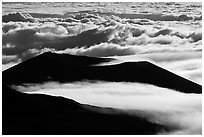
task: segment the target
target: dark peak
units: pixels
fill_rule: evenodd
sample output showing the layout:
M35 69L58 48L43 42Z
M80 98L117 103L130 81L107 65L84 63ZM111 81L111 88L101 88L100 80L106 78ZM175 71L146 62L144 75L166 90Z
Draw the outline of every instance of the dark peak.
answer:
M129 66L129 67L133 66L137 66L140 67L138 66L147 67L151 67L156 68L154 67L159 68L160 68L160 67L150 62L146 61L138 61L134 62L133 61L129 62L124 62L118 65L123 66ZM162 67L162 69L163 69L163 68Z
M74 55L66 53L60 53L48 52L44 52L46 53L41 53L43 54L39 55L39 57L42 56L49 57L59 59L67 58L66 59L70 58L73 59L78 59L83 60L84 58L84 61L93 60L103 61L101 63L105 61L105 62L116 60L113 58L109 58L97 57L93 57L81 55ZM138 61L136 62L125 62L120 64L123 65L130 65L139 64L149 66L147 65L152 65L156 66L156 65L151 63L147 61ZM85 60L86 59L88 60Z
M27 13L15 12L16 13L12 13L2 16L2 22L10 22L11 21L16 22L20 21L21 22L36 22L38 21L34 19L31 15Z
M50 57L51 56L55 56L60 57L58 56L71 57L79 58L77 57L82 58L82 57L85 58L95 59L93 58L98 59L109 59L113 60L113 58L108 58L98 57L94 57L82 55L74 55L67 53L58 53L47 51L49 52L45 52L39 55L40 56L46 56Z
M21 63L8 69L3 71L5 73L11 71L21 70L25 69L25 66L28 70L28 68L39 67L44 68L48 68L48 66L53 67L61 66L63 67L68 66L72 66L85 67L102 63L107 62L109 62L116 59L110 58L101 58L84 56L74 55L63 53L46 52L37 56L24 61L24 62Z
M114 65L100 66L95 66L95 64L103 63L114 59L110 58L98 58L72 55L68 54L60 54L49 52L42 54L38 56L23 62L9 69L5 70L2 74L3 80L5 84L28 83L39 83L52 80L52 81L65 82L70 82L84 80L98 80L116 82L136 82L152 84L157 86L162 87L168 88L180 91L186 93L202 93L202 86L195 83L179 76L152 63L146 61L136 62L127 62L119 64Z
M104 58L85 56L79 55L75 55L64 53L58 53L50 52L46 52L38 56L41 57L47 57L47 58L56 60L60 62L66 63L70 63L68 64L72 63L77 64L75 63L79 64L82 63L82 65L93 65L105 62L109 62L116 59L111 58Z
M64 57L76 57L76 58L80 55L74 55L67 53L57 53L49 51L47 52L45 52L37 56L41 56L52 57L61 57L59 56ZM79 56L82 57L88 57L86 56Z

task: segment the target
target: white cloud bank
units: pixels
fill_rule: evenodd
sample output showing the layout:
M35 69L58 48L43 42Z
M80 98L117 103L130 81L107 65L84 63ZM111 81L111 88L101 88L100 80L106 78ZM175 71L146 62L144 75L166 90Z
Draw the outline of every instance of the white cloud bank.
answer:
M131 115L138 115L144 117L153 122L176 128L178 130L174 130L167 132L162 132L157 134L202 134L202 94L187 94L168 89L146 84L132 83L128 83L118 82L120 83L112 82L91 82L93 83L85 82L79 82L63 84L56 83L52 82L53 83L46 83L39 85L28 85L14 87L23 92L32 93L32 94L37 93L47 94L57 96L62 96L73 99L80 103L93 105L103 107L109 107L122 109Z

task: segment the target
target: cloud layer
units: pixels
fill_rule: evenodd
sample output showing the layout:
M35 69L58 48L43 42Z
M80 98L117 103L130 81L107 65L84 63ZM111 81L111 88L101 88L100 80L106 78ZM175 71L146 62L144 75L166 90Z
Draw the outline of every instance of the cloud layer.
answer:
M49 49L58 52L58 51L63 52L70 50L78 55L99 56L129 55L141 53L145 53L143 50L147 52L158 52L154 50L162 50L170 51L175 49L177 51L201 49L202 39L202 33L199 28L201 26L201 22L195 20L196 24L189 26L190 24L187 22L184 24L180 22L175 23L171 22L161 21L157 22L153 20L132 18L120 18L120 16L111 15L111 16L86 13L71 14L66 18L35 18L35 23L23 18L32 18L32 16L27 14L25 15L21 13L16 13L9 16L15 16L22 19L11 20L12 22L2 23L2 30L3 32L2 37L3 55L8 56L17 56L21 61L25 60L23 54L32 54L31 57L41 53L42 49ZM149 22L149 24L139 24L136 22L145 23ZM185 30L180 27L182 26L186 26ZM28 51L30 50L35 50L35 53Z
M123 109L127 113L131 115L137 115L142 116L156 123L164 124L164 125L173 127L178 130L174 130L164 133L162 132L157 134L201 134L202 129L202 123L201 119L202 115L202 95L198 94L187 94L178 92L170 89L162 88L155 86L146 84L132 83L116 83L96 82L92 82L84 81L86 82L81 82L62 84L51 82L53 83L45 83L40 85L30 84L14 87L23 92L32 93L39 93L52 95L57 96L62 96L73 99L79 102L84 104L88 104L103 107L109 107Z
M16 19L2 24L2 50L3 56L2 60L3 66L3 70L14 64L16 64L40 54L44 52L50 51L54 52L97 57L122 56L135 55L131 58L126 58L131 60L148 60L174 72L175 73L201 84L201 62L202 42L201 21L195 19L193 22L183 21L176 21L172 22L166 21L156 21L149 18L140 19L129 15L124 18L116 14L111 15L107 14L85 13L80 13L65 14L66 17L58 16L54 18L47 17L43 18L32 18L36 21L29 21L27 18L32 19L31 15L19 13L8 15L9 16L15 16ZM194 63L195 55L198 60L196 63L191 64L194 69L189 69L190 61L191 59ZM184 61L188 58L189 62ZM184 65L176 65L176 63Z
M48 51L59 53L63 53L96 57L112 57L118 59L101 65L113 64L123 62L147 60L183 77L193 81L202 85L202 8L202 3L121 3L99 3L61 3L43 4L33 3L30 5L3 4L2 29L2 56L3 70L21 62ZM32 84L19 85L13 87L23 92L48 94L58 96L62 96L73 99L81 103L94 105L104 107L110 107L122 109L128 114L142 116L153 122L175 127L178 130L174 130L167 132L161 132L157 134L202 134L202 95L198 94L185 94L173 90L146 84L134 83L113 83L90 81L63 84L52 82L38 85ZM10 12L16 9L23 12L13 13ZM29 10L29 13L22 13ZM42 6L48 7L46 9Z

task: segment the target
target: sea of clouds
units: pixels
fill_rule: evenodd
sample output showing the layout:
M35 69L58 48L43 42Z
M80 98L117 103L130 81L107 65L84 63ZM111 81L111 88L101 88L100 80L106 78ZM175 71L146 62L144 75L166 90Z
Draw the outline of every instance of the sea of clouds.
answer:
M63 53L96 57L111 57L117 59L110 62L97 65L110 65L125 62L146 60L183 77L202 85L202 22L201 3L185 3L181 4L177 3L167 3L159 4L145 3L132 4L116 4L94 6L88 3L77 3L77 7L83 6L84 11L73 12L77 9L76 4L70 5L53 3L46 11L38 5L33 4L33 6L25 5L30 8L26 9L24 5L19 5L19 11L29 11L32 13L25 13L21 12L13 13L6 13L12 8L3 3L4 11L4 15L2 18L2 56L3 70L43 53L49 51L59 53ZM80 103L88 104L103 107L109 107L122 109L131 115L141 115L137 112L140 111L144 117L151 121L174 127L178 129L167 132L169 133L162 132L157 134L202 134L202 94L187 94L164 88L158 87L153 85L137 83L109 82L100 81L90 82L79 82L62 84L57 82L38 84L30 84L18 85L14 87L20 91L30 93L39 93L57 96L62 96L73 99ZM54 12L67 7L68 5L72 12L63 13L58 14ZM131 11L120 11L125 7L129 7L124 9L129 9L131 5ZM41 13L33 13L38 8ZM162 10L162 13L155 14L154 11L158 12ZM89 10L96 6L96 10ZM59 10L53 10L54 7Z
M201 29L202 25L201 20L195 17L179 20L174 18L179 18L179 15L174 15L171 21L163 19L164 15L157 17L157 20L150 18L157 15L146 14L138 16L130 14L126 14L127 16L123 17L123 14L116 14L112 15L101 13L78 13L66 14L60 18L51 16L40 18L43 14L37 18L33 18L29 13L14 13L3 16L2 31L2 49L3 57L2 55L3 70L4 70L16 64L31 58L42 53L49 51L53 52L96 57L110 57L110 56L118 58L133 55L134 60L146 60L153 62L182 76L200 84L203 82L201 81L202 33Z

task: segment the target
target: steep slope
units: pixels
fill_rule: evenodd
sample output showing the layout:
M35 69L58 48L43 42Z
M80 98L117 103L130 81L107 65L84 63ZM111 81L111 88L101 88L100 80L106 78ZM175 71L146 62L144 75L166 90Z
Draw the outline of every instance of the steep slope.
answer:
M202 86L188 80L172 73L151 63L145 61L143 62L127 62L115 65L99 66L92 66L96 64L109 61L113 59L107 58L96 58L81 56L77 56L65 54L57 54L48 52L40 55L24 62L7 70L3 71L2 78L3 76L3 83L7 85L16 84L16 85L24 83L39 83L48 81L69 82L85 80L99 80L115 82L136 82L152 84L158 86L177 90L181 92L188 93L202 93Z
M21 134L36 134L34 135L45 134L49 135L52 134L92 134L156 134L161 131L163 132L175 129L174 128L164 126L159 124L153 123L149 121L144 118L137 116L132 116L122 111L110 108L103 108L80 104L72 100L61 97L57 97L39 94L27 94L19 92L5 86L3 86L2 91L3 91L2 98L3 98L2 107L3 111L2 116L2 127L4 135Z

